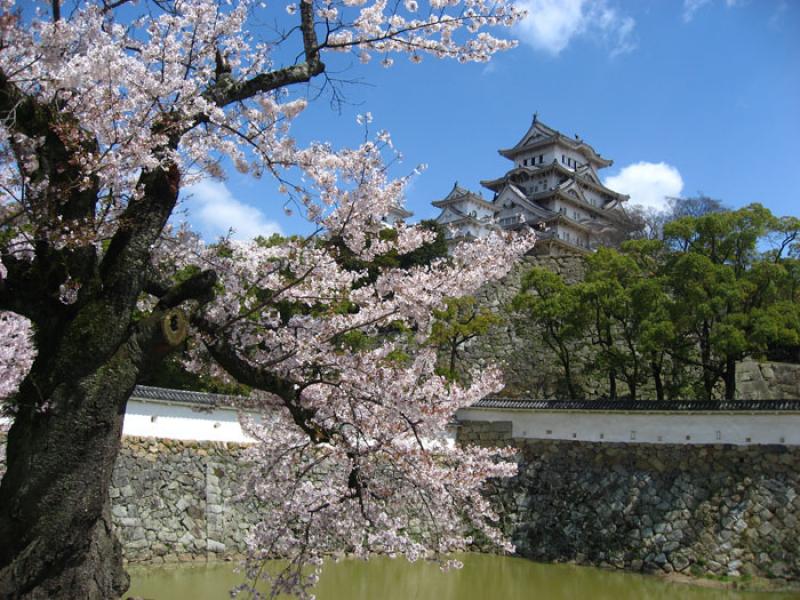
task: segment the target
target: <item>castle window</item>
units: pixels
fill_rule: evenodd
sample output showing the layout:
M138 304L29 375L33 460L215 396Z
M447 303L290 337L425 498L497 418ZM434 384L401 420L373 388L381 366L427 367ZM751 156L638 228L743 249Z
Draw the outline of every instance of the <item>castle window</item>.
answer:
M563 165L566 161L566 158L564 154L562 154L561 161Z
M543 162L543 155L540 154L538 160L539 164L542 164Z

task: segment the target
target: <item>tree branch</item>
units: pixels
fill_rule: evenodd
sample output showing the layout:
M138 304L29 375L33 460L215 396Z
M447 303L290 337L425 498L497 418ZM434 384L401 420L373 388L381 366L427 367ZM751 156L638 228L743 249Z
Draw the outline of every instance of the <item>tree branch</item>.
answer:
M236 82L232 81L230 77L221 77L215 86L205 95L221 107L238 101L242 101L257 95L284 87L292 84L309 82L311 78L324 72L326 66L320 59L318 39L314 27L313 2L300 2L301 28L303 39L305 62L266 73L259 74L248 80Z
M274 394L280 398L292 417L293 421L315 444L330 441L331 437L331 432L324 429L319 425L313 422L316 410L306 408L300 405L299 391L295 388L294 383L266 370L256 368L241 358L233 347L221 338L213 342L205 342L206 347L215 361L233 377L238 381L250 387ZM196 319L195 323L202 329L209 326L201 319Z
M161 296L156 308L161 309L172 308L189 299L195 299L203 303L210 301L213 297L213 288L218 279L217 273L212 270L205 270L191 277L187 280L168 289Z

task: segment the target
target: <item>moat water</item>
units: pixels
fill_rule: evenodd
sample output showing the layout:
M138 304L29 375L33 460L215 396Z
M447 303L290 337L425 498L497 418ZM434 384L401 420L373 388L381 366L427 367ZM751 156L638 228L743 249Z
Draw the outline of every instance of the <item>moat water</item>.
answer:
M442 573L436 565L422 562L409 563L403 559L376 558L367 562L350 560L326 565L316 591L317 600L787 600L800 598L798 593L747 592L713 589L668 582L655 577L615 572L583 567L539 564L524 559L477 554L460 557L465 564L464 569ZM156 600L215 600L229 598L229 591L243 581L232 563L195 566L129 568L133 585L126 595Z

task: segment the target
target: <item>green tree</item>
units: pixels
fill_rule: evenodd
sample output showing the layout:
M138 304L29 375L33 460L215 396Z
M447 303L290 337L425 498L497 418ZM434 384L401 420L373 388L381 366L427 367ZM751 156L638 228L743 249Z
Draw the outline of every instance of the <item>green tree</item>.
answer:
M570 398L583 398L583 392L575 377L575 354L585 343L585 334L588 323L586 315L577 286L568 286L560 276L541 268L533 268L523 276L521 292L514 298L513 307L517 312L526 317L540 328L543 341L556 356L563 370L565 385Z
M432 311L435 318L430 337L430 342L442 353L444 361L438 368L439 373L451 380L459 380L463 377L458 371L458 363L460 359L460 352L465 344L479 336L487 334L491 327L501 323L501 318L490 310L480 306L475 298L471 296L447 299L445 309Z
M735 398L736 362L749 354L763 354L772 343L793 343L799 323L795 320L793 310L782 309L781 282L789 286L790 272L780 259L779 253L760 253L758 244L782 225L767 209L757 203L738 210L679 219L665 226L665 242L672 252L667 260L666 269L674 302L673 318L678 328L697 348L696 358L688 354L683 360L702 369L702 384L699 390L705 398L712 399L717 382L723 381L725 399Z
M629 397L634 400L638 399L640 386L646 381L649 374L653 377L657 398L664 400L663 368L667 350L671 346L674 335L669 318L669 301L663 287L661 277L653 268L658 266L646 252L647 248L654 249L654 243L644 241L627 243L621 252L603 247L587 259L587 276L579 290L586 306L591 308L592 315L592 340L600 347L594 363L607 372L609 379L609 395L614 400L617 396L617 376L627 384Z

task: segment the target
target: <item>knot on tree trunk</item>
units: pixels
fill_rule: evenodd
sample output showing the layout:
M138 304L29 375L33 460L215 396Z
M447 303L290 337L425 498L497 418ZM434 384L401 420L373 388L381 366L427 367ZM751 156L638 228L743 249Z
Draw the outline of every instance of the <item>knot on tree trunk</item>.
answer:
M183 343L188 336L189 322L187 316L180 308L171 308L165 312L161 319L161 330L164 338L170 347L176 347Z

